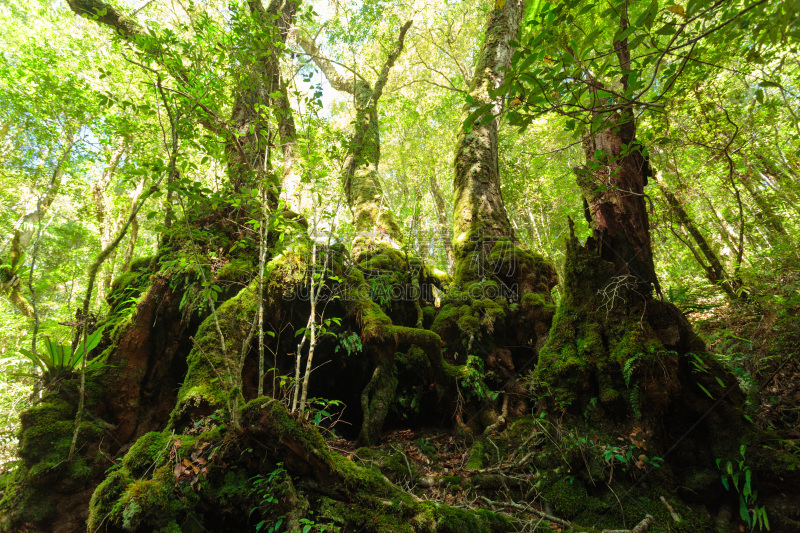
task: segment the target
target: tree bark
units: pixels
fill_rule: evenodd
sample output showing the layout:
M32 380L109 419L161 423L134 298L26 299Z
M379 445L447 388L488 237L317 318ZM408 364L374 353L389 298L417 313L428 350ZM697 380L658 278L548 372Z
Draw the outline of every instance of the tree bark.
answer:
M731 300L737 300L744 294L741 290L742 282L740 278L729 276L719 258L703 235L696 226L681 202L663 181L659 180L658 184L670 208L677 218L679 223L693 238L708 264L707 265L692 247L692 251L710 283L721 288Z
M455 259L449 222L445 203L435 175L432 172L429 177L430 190L436 206L437 211L438 229L437 242L441 242L445 250L447 257L447 267L448 273L452 276L455 271Z
M593 110L592 123L602 120L603 130L586 135L583 141L586 163L584 167L577 170L578 183L589 208L593 238L587 246L595 247L602 259L614 265L614 276L633 276L641 294L649 296L653 290L660 295L660 288L655 272L644 188L649 171L649 167L636 140L636 126L632 107L627 107L618 113L604 110L602 105L597 105ZM627 40L613 43L622 72L630 70L631 64ZM624 15L621 19L621 31L628 27ZM622 86L627 88L627 75L622 76ZM602 84L594 82L594 92L602 88Z
M322 56L316 44L302 37L298 38L299 44L309 54L326 77L334 89L351 94L356 112L355 130L351 138L350 149L345 160L342 178L347 201L352 213L356 234L353 245L353 253L356 258L369 242L386 242L395 247L404 241L382 188L378 174L380 158L380 133L377 106L393 66L402 51L405 36L413 21L408 20L400 30L398 37L374 85L359 77L349 81L337 71L331 62Z
M464 105L455 153L454 202L454 235L453 246L456 263L456 276L479 277L479 272L467 273L467 264L475 262L471 259L474 253L483 253L484 243L501 238L515 239L513 230L506 212L501 191L498 151L498 139L499 117L503 109L503 98L491 98L490 92L502 84L512 56L510 41L516 37L525 5L525 0L508 0L503 3L497 2L488 20L485 32L484 43L477 59L469 91L474 103ZM489 105L493 119L482 125L482 118L467 124L473 112L481 105Z

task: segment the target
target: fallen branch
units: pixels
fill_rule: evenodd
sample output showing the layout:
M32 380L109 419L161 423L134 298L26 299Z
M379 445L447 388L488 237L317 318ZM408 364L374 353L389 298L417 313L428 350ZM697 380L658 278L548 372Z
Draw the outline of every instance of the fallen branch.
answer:
M568 528L573 525L567 520L559 518L534 508L511 502L496 502L488 499L488 498L481 496L480 498L489 505L493 507L509 507L524 512L534 514L549 522L558 524ZM635 531L635 533L641 533L646 530L642 530L640 531ZM612 533L610 532L603 532L606 533Z
M653 522L653 517L649 514L631 530L604 530L600 533L644 533L649 529Z
M682 520L678 514L666 499L664 496L660 496L660 500L668 510L673 520L678 523Z

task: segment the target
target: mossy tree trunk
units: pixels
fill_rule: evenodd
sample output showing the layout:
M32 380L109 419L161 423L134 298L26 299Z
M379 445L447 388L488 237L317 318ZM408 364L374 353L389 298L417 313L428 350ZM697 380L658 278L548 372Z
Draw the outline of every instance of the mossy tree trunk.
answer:
M402 52L406 34L413 22L408 21L401 28L397 38L377 78L373 84L354 73L351 80L339 73L330 61L323 56L314 42L299 36L298 43L312 58L335 90L352 95L356 115L355 123L342 173L342 181L347 203L351 211L356 234L350 251L356 262L370 275L378 275L407 268L412 282L417 288L424 269L417 258L404 257L400 251L404 238L383 191L378 172L380 160L380 131L377 106L396 60ZM393 375L395 351L405 335L369 297L369 286L360 274L350 279L351 300L347 304L355 314L361 315L363 341L374 367L368 382L362 391L360 401L363 418L358 440L363 445L375 444L380 437L383 424L395 395L397 380ZM392 276L397 281L402 276Z
M342 179L348 205L352 213L356 234L353 246L353 254L357 259L370 243L385 243L397 249L404 240L382 188L378 173L380 158L380 132L377 106L393 66L402 51L405 36L412 23L408 20L400 30L397 40L388 56L374 85L354 74L351 80L339 73L330 61L323 57L315 43L301 37L298 42L311 57L326 77L334 89L352 95L356 114L354 131L349 144L350 148L345 159Z
M644 188L649 174L648 163L636 138L636 126L632 106L619 110L596 107L592 122L602 124L600 131L590 132L584 139L586 164L576 172L592 234L583 245L574 234L571 220L566 253L563 297L555 316L549 339L540 354L535 376L542 389L553 391L551 405L578 413L598 405L602 417L624 426L640 421L653 431L653 448L668 447L668 416L692 410L689 403L697 400L697 377L692 372L688 354L698 354L719 378L724 373L704 355L705 347L681 312L674 305L655 297L660 291L654 265ZM613 43L621 71L630 70L630 53L626 41ZM627 27L627 21L621 17L621 31ZM623 75L621 83L627 89L627 75ZM593 81L597 90L602 84Z
M525 4L524 0L509 0L495 3L488 19L482 48L476 60L469 91L471 102L464 106L455 150L453 231L454 281L432 328L445 342L450 362L463 366L456 382L468 400L466 407L453 406L458 424L464 424L474 431L497 428L509 418L524 413L527 407L524 388L516 377L532 365L547 333L553 309L550 291L556 280L555 270L546 261L519 246L503 202L498 152L499 117L503 109L503 98L493 97L492 92L502 84L512 56L511 42L517 35Z
M565 293L553 323L551 334L538 362L537 375L545 383L556 388L561 404L575 403L579 409L594 397L618 416L628 406L629 414L646 410L653 416L662 415L682 386L678 376L679 354L704 350L688 323L673 305L654 299L654 293L661 294L654 265L644 188L649 172L648 164L637 142L633 107L607 110L602 105L593 109L593 124L602 124L600 131L591 131L583 139L586 165L576 169L578 183L583 193L585 212L593 234L582 247L572 231L567 243L564 288ZM613 43L622 72L630 69L630 54L626 41ZM636 386L635 398L629 398L630 386ZM661 383L657 377L657 368L664 369ZM621 84L627 89L627 75L622 75ZM622 30L628 26L623 15L620 22ZM595 91L603 87L601 83L592 81Z
M470 264L474 264L473 255L482 251L485 244L498 239L514 239L514 234L504 205L501 189L498 149L499 116L503 109L503 98L492 98L490 93L502 84L512 56L510 41L516 38L525 5L525 0L511 0L495 3L486 26L483 46L477 58L469 91L472 102L464 105L455 153L454 204L453 226L454 238L453 243L456 265L456 283L463 283L481 278L481 274L467 274ZM474 119L473 112L482 106L489 106L488 114Z
M251 33L247 41L253 48L243 55L234 74L234 90L230 123L224 121L218 108L211 103L189 98L191 105L203 110L196 120L209 131L224 138L227 157L227 173L234 192L266 183L273 201L277 199L281 184L275 174L270 171L270 133L272 129L268 113L264 113L262 106L274 106L280 110L279 127L288 161L294 161L294 129L285 89L282 85L276 47L284 43L298 4L290 0L274 0L265 8L260 0L252 0L247 3L252 15ZM198 83L193 72L185 67L185 63L171 59L169 51L133 18L121 13L113 6L98 0L68 0L68 5L72 11L113 29L122 37L155 59L187 94L194 94L193 86ZM276 92L283 92L282 98L274 99L270 96Z

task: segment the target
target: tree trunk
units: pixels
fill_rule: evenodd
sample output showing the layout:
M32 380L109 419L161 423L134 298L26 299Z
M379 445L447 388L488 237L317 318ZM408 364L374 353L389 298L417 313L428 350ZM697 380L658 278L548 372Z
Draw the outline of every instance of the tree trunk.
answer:
M455 271L455 258L452 243L450 225L448 219L446 206L434 174L432 172L429 177L430 190L435 202L438 225L438 232L436 242L441 242L444 248L447 259L447 267L448 273L452 276Z
M702 234L698 229L680 201L669 189L663 181L659 180L658 184L664 195L670 208L677 218L680 225L685 228L694 240L708 264L704 263L692 247L692 251L710 283L721 288L731 300L737 300L744 294L741 290L742 284L741 279L729 276L719 258Z
M556 314L550 336L540 354L535 376L543 391L552 390L552 399L545 403L577 414L595 404L600 410L599 415L623 426L638 420L654 430L650 443L656 449L666 449L673 429L665 418L688 408L687 398L697 394L692 384L698 380L687 365L685 353L705 353L704 344L678 309L670 303L654 298L660 292L654 266L644 188L650 169L635 138L636 129L632 106L618 111L595 107L592 123L603 121L602 131L589 133L584 140L586 165L575 170L587 206L593 234L582 247L576 236L570 219L570 236L567 241L563 296ZM613 44L622 73L630 70L630 52L624 39ZM627 20L621 16L620 31L627 29ZM715 375L723 375L721 369L714 367ZM627 75L623 74L622 85L627 86ZM603 86L593 81L596 90Z
M248 5L255 20L265 26L267 36L260 40L254 35L250 42L254 48L238 62L232 107L230 125L221 121L220 112L201 102L195 102L204 113L197 121L211 131L224 137L228 160L227 169L229 180L234 191L239 192L244 188L253 188L266 180L270 199L273 203L279 196L280 183L270 170L270 135L271 127L267 114L263 113L261 107L273 104L270 94L281 90L279 65L274 42L284 42L298 4L287 0L273 0L265 10L260 0L249 0ZM152 55L178 83L191 83L192 72L186 71L181 62L164 61L164 50L134 19L119 12L112 6L98 0L68 0L68 5L76 14L93 19L112 28L122 37ZM283 112L280 119L287 141L291 140L290 114ZM277 101L276 106L285 111L284 103Z
M342 178L347 202L352 214L356 234L352 249L354 257L358 258L368 245L382 242L396 248L404 241L382 188L378 173L380 158L380 134L377 107L392 68L403 49L403 42L412 22L408 21L401 29L397 39L373 87L370 83L359 76L351 81L342 76L328 60L322 56L316 44L302 37L298 38L299 43L312 58L328 80L333 88L352 95L356 113L355 128L349 144L350 148L345 160Z
M782 223L780 217L775 211L770 202L759 188L758 183L753 181L754 173L751 165L745 162L746 167L743 173L739 174L740 181L754 200L759 212L756 214L756 218L763 227L765 227L770 235L770 241L787 236L787 232Z
M108 196L108 188L121 159L127 149L128 143L126 139L121 140L110 156L109 161L100 178L92 185L92 189L95 207L95 215L99 227L101 250L106 248L116 235L119 225L117 218L113 213L113 206ZM105 263L99 276L97 295L97 301L102 302L106 295L111 284L114 268L114 259L117 254L113 254L110 261Z
M735 257L737 246L735 242L735 237L732 233L729 225L716 208L711 200L704 190L700 190L699 194L703 199L708 207L708 211L712 216L717 227L721 240L725 242L729 250L729 254Z
M491 98L490 92L503 83L505 71L510 65L512 50L510 43L517 35L525 4L525 0L509 0L503 3L497 2L489 17L486 28L483 46L477 58L469 91L474 103L464 105L455 153L453 242L456 264L456 282L460 285L483 276L469 265L475 265L473 258L476 253L484 254L486 244L502 238L516 242L505 208L501 191L498 151L498 137L499 117L503 109L503 98ZM488 106L493 119L483 125L488 117L480 117L471 123L466 123L478 106Z
M520 247L505 209L501 190L498 151L499 116L503 107L503 98L494 98L489 94L502 83L511 59L511 40L516 38L525 4L523 0L496 2L487 22L483 46L477 58L469 91L473 104L464 105L455 149L454 170L454 205L453 222L454 282L443 301L444 305L432 327L442 338L448 347L447 356L457 363L466 362L466 369L480 368L472 385L462 380L463 394L471 400L464 406L455 407L457 424L465 423L470 431L497 431L507 420L506 415L513 416L525 411L527 406L518 375L532 365L546 337L552 317L551 289L556 281L555 270L542 258ZM517 312L511 305L512 301L521 303Z
M65 167L75 142L74 136L77 128L69 126L66 132L66 147L56 163L46 190L42 196L37 199L35 208L21 217L15 227L11 242L11 249L9 253L9 265L4 265L0 271L0 293L7 298L9 302L26 317L31 318L35 316L34 308L20 290L23 281L18 275L19 269L23 264L23 258L35 234L41 227L42 220L54 201L60 190Z

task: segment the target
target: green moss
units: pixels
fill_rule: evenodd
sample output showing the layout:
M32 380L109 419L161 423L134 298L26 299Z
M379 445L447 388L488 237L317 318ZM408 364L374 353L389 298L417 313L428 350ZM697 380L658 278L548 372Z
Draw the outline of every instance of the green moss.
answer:
M188 422L184 418L198 408L205 405L213 409L226 405L225 389L219 381L224 376L228 365L221 347L219 334L214 316L209 316L203 322L194 338L194 347L187 358L188 368L186 376L178 394L177 404L171 415L170 423L172 427L182 422ZM216 316L225 341L229 357L238 352L249 331L256 305L255 297L257 293L255 282L224 303L217 309Z
M57 513L56 505L53 500L42 497L41 493L27 481L24 468L17 468L5 481L3 497L0 501L0 531L15 530L21 524L27 523L32 524L45 522L55 517Z
M154 258L152 257L144 257L132 261L128 270L120 274L112 283L107 299L113 314L118 313L128 306L133 304L129 300L139 297L146 289L150 282L151 268Z
M436 308L430 305L422 307L423 315L423 328L430 329L437 316L437 312Z
M328 460L330 455L322 437L316 429L301 426L298 422L291 417L285 406L275 399L261 397L250 401L241 409L241 417L243 425L248 426L260 427L262 420L269 424L269 428L277 440L286 437L301 443L305 452L319 454L323 460Z
M457 335L459 330L458 323L462 316L471 314L471 307L466 304L462 305L446 304L441 310L430 328L444 338L451 338Z
M74 418L75 408L64 400L50 397L41 404L24 411L21 416L20 456L27 468L27 476L33 483L55 474L66 474L66 477L78 482L86 481L92 472L92 468L80 454L73 456L72 461L67 461L75 427ZM79 447L101 436L104 430L102 426L86 421L82 421L77 443Z
M139 438L123 459L123 465L136 476L143 474L147 470L152 469L155 467L169 455L169 446L172 441L172 437L171 433L165 432L150 432Z
M360 461L374 462L380 458L382 454L381 450L374 449L367 447L359 447L354 454L354 457Z
M224 506L240 504L250 496L253 486L244 470L228 470L225 474L221 486L213 492L216 502Z
M364 492L379 497L384 497L393 493L393 487L382 474L378 469L360 467L351 461L336 454L330 454L329 457L334 471L341 479L341 487L350 492Z
M467 335L476 335L479 333L481 324L480 320L470 314L467 314L460 317L457 324L459 329L460 330Z
M561 479L557 481L545 490L543 492L543 496L551 505L555 514L560 517L571 519L580 514L586 507L588 496L586 489L580 481L574 480Z
M376 502L361 501L361 505L355 506L323 497L318 513L318 517L343 527L350 526L357 530L362 531L397 533L413 533L414 530L404 517L405 513L404 507L393 503L390 507Z
M521 304L529 310L545 306L547 304L545 296L542 294L534 292L528 292L522 296L521 301L520 299Z
M396 451L384 460L381 466L381 472L394 482L398 482L416 478L419 474L416 469L403 453Z
M235 257L231 259L220 268L216 273L216 277L220 280L228 280L235 281L249 279L256 270L256 266L253 262L251 257Z
M484 458L486 450L486 443L484 439L478 439L473 443L467 463L466 467L467 469L478 470L484 467Z
M127 470L121 469L113 472L104 479L98 486L93 493L90 501L89 512L89 517L87 523L89 532L99 530L101 526L110 516L118 499L132 481Z
M531 416L526 416L514 421L508 429L504 432L504 436L508 439L509 448L510 447L515 449L520 446L531 437L534 433L538 432L538 428L536 420Z

